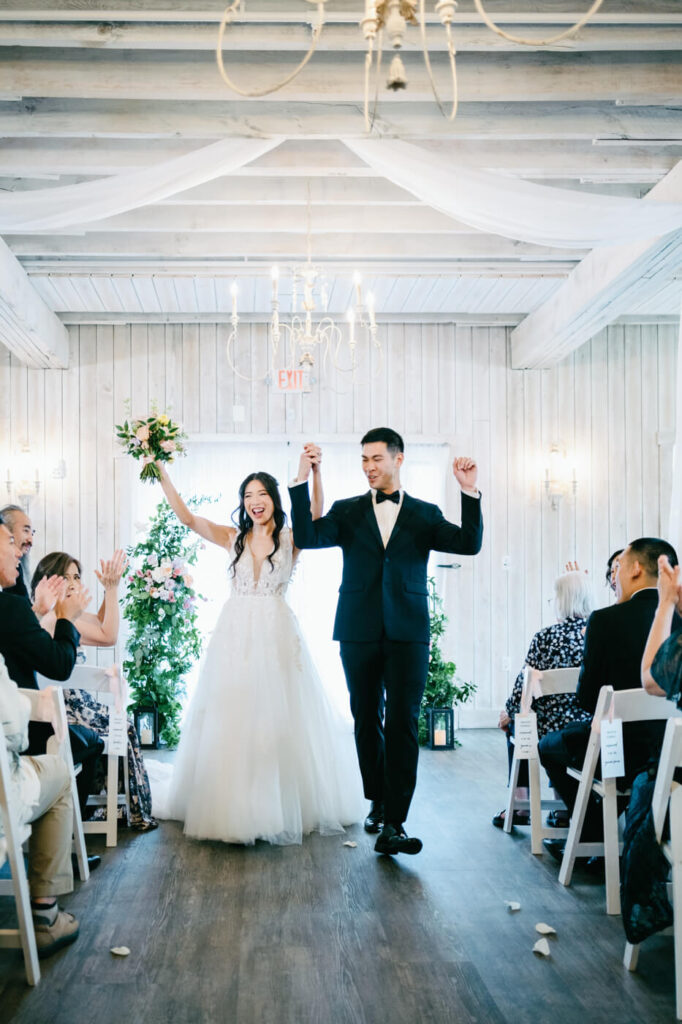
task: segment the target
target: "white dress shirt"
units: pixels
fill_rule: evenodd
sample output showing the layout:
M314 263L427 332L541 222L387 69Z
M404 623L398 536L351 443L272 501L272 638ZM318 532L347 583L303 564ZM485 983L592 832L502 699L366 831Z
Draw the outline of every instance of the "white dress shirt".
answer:
M378 504L376 500L377 491L372 488L372 501L378 526L385 549L386 548L400 511L404 497L404 491L400 488L400 498L398 503L386 500Z

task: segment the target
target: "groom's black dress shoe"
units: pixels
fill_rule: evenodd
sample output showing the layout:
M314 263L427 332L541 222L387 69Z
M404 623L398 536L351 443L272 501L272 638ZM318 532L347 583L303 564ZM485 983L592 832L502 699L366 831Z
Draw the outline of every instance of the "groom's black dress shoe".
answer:
M373 801L369 812L364 822L364 828L367 833L374 834L379 833L383 827L384 823L384 806L382 802L378 801Z
M414 855L420 852L423 845L420 839L407 836L402 826L396 827L390 824L385 824L381 833L378 837L374 848L376 853L391 855L402 853Z

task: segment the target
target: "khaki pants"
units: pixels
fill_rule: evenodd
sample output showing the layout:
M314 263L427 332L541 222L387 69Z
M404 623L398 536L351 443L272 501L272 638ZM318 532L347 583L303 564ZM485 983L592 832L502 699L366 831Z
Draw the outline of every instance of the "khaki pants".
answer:
M73 806L69 774L65 763L59 756L46 754L28 758L37 773L40 783L40 798L31 818L32 832L29 842L29 885L32 898L56 896L73 891L73 875L71 857L73 822Z

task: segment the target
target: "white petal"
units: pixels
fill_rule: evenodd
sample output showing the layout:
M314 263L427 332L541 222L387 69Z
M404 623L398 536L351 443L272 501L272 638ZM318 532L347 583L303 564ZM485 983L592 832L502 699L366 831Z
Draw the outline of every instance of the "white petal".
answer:
M345 841L343 844L344 846L352 848L356 848L357 846L357 842L353 841Z
M539 934L544 935L557 935L556 930L551 926L545 923L540 922L536 924L535 929Z
M110 951L113 955L124 957L130 955L130 949L125 946L120 946L116 947L111 947Z
M521 910L521 903L514 901L508 901L504 901L510 912L515 912Z
M550 949L548 941L546 938L542 938L535 943L533 947L533 952L539 956L550 957Z

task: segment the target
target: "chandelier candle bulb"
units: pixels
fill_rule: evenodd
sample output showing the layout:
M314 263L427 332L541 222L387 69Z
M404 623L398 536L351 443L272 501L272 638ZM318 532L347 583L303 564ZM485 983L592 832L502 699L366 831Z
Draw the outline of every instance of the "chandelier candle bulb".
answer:
M355 313L353 309L349 309L347 314L347 318L349 322L349 344L354 347L355 343Z
M362 304L362 279L360 273L356 271L353 278L356 291L356 303L359 309L361 308Z
M376 326L375 314L374 305L374 298L373 293L369 292L367 296L367 303L369 318L370 326L373 330Z
M233 281L231 286L232 306L232 316L237 318L237 294L238 290L236 281Z
M273 303L277 302L278 298L278 288L279 270L277 266L273 266L271 270L272 286L272 299Z

